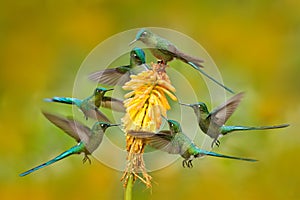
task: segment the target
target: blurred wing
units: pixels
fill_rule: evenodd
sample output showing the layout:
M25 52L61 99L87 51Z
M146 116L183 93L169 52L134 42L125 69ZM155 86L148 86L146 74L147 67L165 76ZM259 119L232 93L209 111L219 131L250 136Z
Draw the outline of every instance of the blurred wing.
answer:
M144 71L146 71L150 69L152 69L146 64L142 64L137 66L136 66L132 68L131 67L130 73L136 75Z
M181 152L181 148L179 144L174 139L174 135L173 137L170 131L162 131L156 134L152 132L134 131L130 131L127 133L135 137L140 138L146 139L147 143L152 147L166 152L172 154L180 154Z
M83 113L84 113L86 117L94 119L98 121L105 122L111 123L110 122L110 120L95 106L91 106L93 107L92 109L84 110Z
M181 146L178 141L175 140L174 138L176 138L172 135L171 131L163 131L156 134L152 141L150 141L150 145L156 148L166 152L170 154L181 154Z
M107 69L100 71L95 72L91 74L90 74L88 78L93 81L95 81L102 84L111 85L123 85L130 80L130 73L128 69L128 71L120 70L117 68L113 68L111 69Z
M138 131L130 130L126 133L137 138L144 139L149 139L149 138L154 136L155 134L154 132L140 131Z
M78 142L83 141L88 141L90 136L91 136L91 129L85 126L79 122L71 118L65 118L55 115L46 112L42 112L47 119L55 125L61 129L66 133L73 138Z
M125 112L126 110L123 103L123 100L118 99L109 97L105 97L105 99L101 102L101 106L105 108L109 108L115 111L120 112Z
M176 134L176 132L174 135L172 131L168 130L162 130L160 131L159 132L159 133L166 134L173 136L177 135Z
M220 126L224 125L229 118L233 113L235 111L244 95L244 94L245 93L241 92L231 98L223 104L212 111L207 118L209 118L218 125Z

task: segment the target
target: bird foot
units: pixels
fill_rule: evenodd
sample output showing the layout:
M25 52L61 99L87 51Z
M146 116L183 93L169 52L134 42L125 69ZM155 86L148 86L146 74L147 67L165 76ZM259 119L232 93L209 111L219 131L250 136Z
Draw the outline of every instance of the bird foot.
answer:
M187 161L185 160L182 161L182 165L185 169L186 164L187 166Z
M188 168L193 168L192 160L189 160L188 163L187 167L188 165Z
M90 158L86 155L85 156L83 159L83 163L85 163L88 159L89 164L91 164L91 162Z
M213 148L215 144L218 148L220 145L220 141L216 139L212 142L211 147L212 148Z
M192 160L183 160L182 165L185 169L186 165L188 168L193 168Z

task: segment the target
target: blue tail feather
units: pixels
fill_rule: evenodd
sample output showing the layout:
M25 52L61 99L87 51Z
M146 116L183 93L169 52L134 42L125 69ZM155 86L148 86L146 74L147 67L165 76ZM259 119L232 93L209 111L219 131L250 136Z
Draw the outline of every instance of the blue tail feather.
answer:
M62 153L56 157L47 162L44 163L27 171L20 174L18 175L21 177L25 176L33 172L45 167L54 163L69 156L74 154L78 154L82 152L84 147L82 143L79 143L79 144Z
M218 85L222 87L229 92L233 94L235 93L235 92L226 86L222 84L212 77L205 72L199 67L197 66L192 62L188 62L189 65L193 67L193 68L197 70L209 79L211 80Z
M200 155L205 155L217 157L232 159L241 160L252 162L258 161L254 159L245 158L230 156L225 155L216 153L214 152L204 150L200 149L199 150Z
M289 124L281 124L283 125L267 126L252 127L244 126L223 126L222 129L222 134L224 135L230 132L237 131L254 130L262 130L271 129L284 128L289 126Z
M45 98L44 101L49 102L55 102L69 104L77 104L81 102L81 100L75 98L65 97L54 97L52 98Z

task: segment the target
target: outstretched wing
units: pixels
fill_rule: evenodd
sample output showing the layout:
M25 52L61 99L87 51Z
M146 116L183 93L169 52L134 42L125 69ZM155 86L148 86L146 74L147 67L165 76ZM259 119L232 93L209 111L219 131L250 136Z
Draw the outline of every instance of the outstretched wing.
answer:
M87 142L89 139L91 135L91 131L90 128L71 118L66 118L51 114L43 111L43 114L48 120L61 129L66 133L73 138L78 142L83 141Z
M107 69L95 72L91 74L90 74L88 78L93 81L103 84L115 86L113 85L123 85L130 80L130 74L129 69L127 70L122 70L119 68L113 68L111 69ZM128 66L124 66L124 68L126 67Z
M179 141L174 140L174 136L172 136L171 131L162 131L158 133L140 131L129 131L128 134L138 138L145 139L150 146L156 149L158 149L166 152L172 154L181 154L181 145L177 142Z
M224 125L229 118L233 113L235 111L244 95L244 94L245 93L241 92L231 98L223 104L218 107L211 112L208 116L207 118L208 118L215 123L220 126Z

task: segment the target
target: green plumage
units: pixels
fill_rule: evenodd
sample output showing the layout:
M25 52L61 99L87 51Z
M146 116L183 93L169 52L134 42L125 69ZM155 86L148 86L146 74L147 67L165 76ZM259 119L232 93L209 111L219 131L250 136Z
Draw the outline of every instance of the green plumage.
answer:
M238 106L241 100L245 93L239 93L231 98L226 102L215 109L211 112L209 112L207 107L205 103L201 102L193 104L187 104L181 103L181 105L189 106L189 107L193 108L195 114L197 118L198 124L201 130L206 134L213 139L211 146L212 148L215 143L218 147L220 143L218 139L226 134L234 131L257 130L273 129L282 128L289 126L288 124L284 124L280 125L272 126L250 127L246 126L228 126L224 125L229 118L233 113Z
M74 120L74 119L62 117L43 112L44 116L51 122L77 141L79 143L49 161L20 174L20 176L25 176L35 171L50 165L73 154L79 154L84 153L84 157L83 162L87 160L91 162L88 156L94 152L98 148L102 141L104 133L108 127L117 126L117 124L111 124L103 122L96 122L91 129L85 126L79 122Z
M172 120L168 120L170 131L161 131L157 133L137 131L130 131L127 133L135 137L145 139L148 144L154 148L167 152L171 154L179 154L184 158L183 163L183 167L187 166L188 167L192 167L192 160L199 157L206 156L211 156L225 158L241 160L248 161L252 162L257 160L252 159L229 156L201 149L194 144L182 131L180 124L176 121Z
M222 84L212 77L206 73L201 69L203 67L202 63L204 62L202 59L191 56L186 54L181 51L172 43L166 39L159 36L159 35L155 34L149 30L145 29L141 29L136 35L135 39L129 44L132 44L137 41L141 41L148 46L151 52L156 58L160 60L165 64L166 64L170 61L171 61L175 58L180 60L186 63L192 67L217 84L222 87L226 90L231 93L235 93L231 89Z
M123 101L121 100L110 97L105 96L105 92L110 91L114 89L108 89L100 87L99 87L94 90L94 91L92 95L82 100L76 98L62 97L56 97L45 99L45 101L51 102L55 102L75 105L83 112L86 119L90 118L95 119L98 121L110 122L110 120L97 108L102 107L107 108L120 112L125 112L125 107L124 109Z
M100 71L95 72L89 75L89 79L93 81L95 81L99 83L113 86L118 85L122 86L127 82L130 80L130 75L135 74L137 74L143 71L149 70L151 68L146 64L145 55L145 54L143 50L139 48L134 48L130 53L130 64L125 66L121 66L114 68L105 69Z

